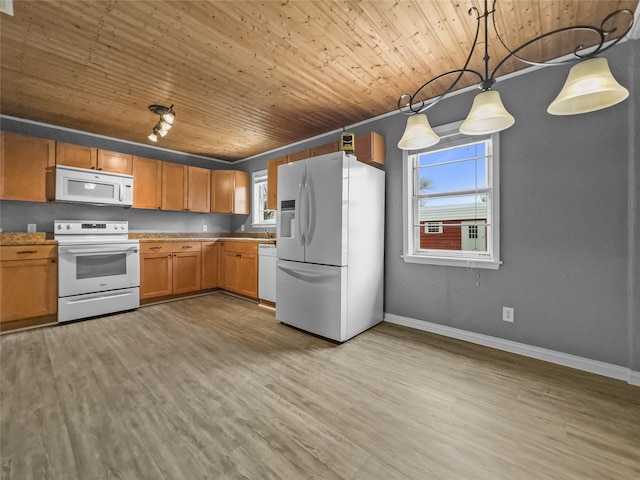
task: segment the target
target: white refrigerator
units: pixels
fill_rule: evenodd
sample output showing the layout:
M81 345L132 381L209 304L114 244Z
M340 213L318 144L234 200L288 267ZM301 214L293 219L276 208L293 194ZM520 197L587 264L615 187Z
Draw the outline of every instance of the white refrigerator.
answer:
M355 156L339 152L281 165L278 169L277 227L276 318L283 323L338 342L343 342L383 320L384 218L385 176L383 171L358 161Z

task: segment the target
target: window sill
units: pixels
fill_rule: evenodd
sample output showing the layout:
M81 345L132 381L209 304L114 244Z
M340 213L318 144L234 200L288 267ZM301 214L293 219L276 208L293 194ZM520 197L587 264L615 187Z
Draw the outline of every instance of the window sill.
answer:
M276 228L276 223L274 222L270 223L250 223L251 227L268 228Z
M415 255L403 255L402 257L405 263L410 263L430 265L449 266L457 267L489 269L494 270L498 270L502 262L488 259L482 259L447 257L438 257Z

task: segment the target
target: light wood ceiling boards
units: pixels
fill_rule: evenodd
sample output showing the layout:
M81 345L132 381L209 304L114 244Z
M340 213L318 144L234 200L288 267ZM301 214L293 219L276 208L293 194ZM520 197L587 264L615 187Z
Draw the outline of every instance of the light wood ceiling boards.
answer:
M394 110L399 94L413 91L431 77L463 65L475 32L475 18L466 14L470 6L482 7L480 0L403 1L239 1L105 1L48 1L14 0L14 17L0 14L1 113L145 144L157 117L147 110L149 104L175 105L176 121L173 130L156 145L174 150L233 161L346 126ZM505 0L498 4L497 24L507 43L512 47L551 29L577 23L598 25L609 12L621 8L636 9L638 0L598 1L560 0ZM535 60L551 58L569 52L580 40L565 36L527 52ZM495 39L490 40L490 55L496 62L506 54ZM472 61L471 68L482 68L482 47ZM526 65L511 63L500 72L504 74Z

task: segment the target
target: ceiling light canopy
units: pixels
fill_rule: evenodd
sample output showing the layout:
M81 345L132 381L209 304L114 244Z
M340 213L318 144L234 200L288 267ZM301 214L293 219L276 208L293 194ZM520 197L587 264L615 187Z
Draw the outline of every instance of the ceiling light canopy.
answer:
M154 127L152 133L147 137L150 141L157 142L159 137L164 137L172 127L175 119L175 112L173 109L173 104L169 107L154 104L148 107L150 111L160 116L159 120Z
M484 11L482 15L476 7L470 7L468 14L476 16L477 26L474 40L465 63L462 68L443 73L427 81L413 94L403 93L398 100L398 109L409 116L406 129L397 146L402 150L414 150L426 148L439 142L439 137L431 128L424 112L446 97L453 90L464 74L473 74L479 79L478 88L482 90L474 99L472 107L467 117L460 127L460 132L467 135L483 135L502 131L512 126L516 121L502 103L499 92L491 88L496 82L496 73L511 56L527 64L542 66L574 64L562 90L548 108L548 113L555 115L569 115L592 112L615 105L628 97L629 92L615 80L609 69L607 59L596 57L620 42L633 26L633 12L627 9L614 11L602 21L600 27L580 25L561 28L538 36L511 50L503 41L496 27L495 13L497 0L493 0L491 11L488 7L489 0L484 0ZM525 48L550 36L574 30L596 33L599 43L585 51L582 45L576 46L571 59L549 63L532 62L523 58L518 54ZM489 65L488 25L490 16L496 36L508 53L491 72ZM455 76L453 81L444 92L428 103L421 97L426 88L438 80L451 75ZM482 22L484 26L484 73L468 68L471 59L477 45ZM627 15L630 20L625 31L605 46L617 28L610 26L614 17Z

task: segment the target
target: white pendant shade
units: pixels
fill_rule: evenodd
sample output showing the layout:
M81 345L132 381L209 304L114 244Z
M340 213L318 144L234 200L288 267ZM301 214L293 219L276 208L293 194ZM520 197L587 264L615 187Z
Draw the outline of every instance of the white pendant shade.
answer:
M404 133L398 144L398 148L402 150L416 150L426 148L436 144L439 142L440 138L432 129L425 114L416 114L408 118L406 128Z
M148 139L154 142L157 142L158 138L156 133L154 132L148 136Z
M460 127L460 133L468 135L480 135L498 132L506 129L512 126L515 122L514 117L507 111L502 103L499 92L492 90L487 90L478 94L474 99L472 107L467 117Z
M564 86L554 101L549 105L547 112L554 115L571 115L592 112L612 106L624 100L629 96L629 92L615 80L608 66L608 61L604 58L593 58L581 62L573 66L570 71Z

